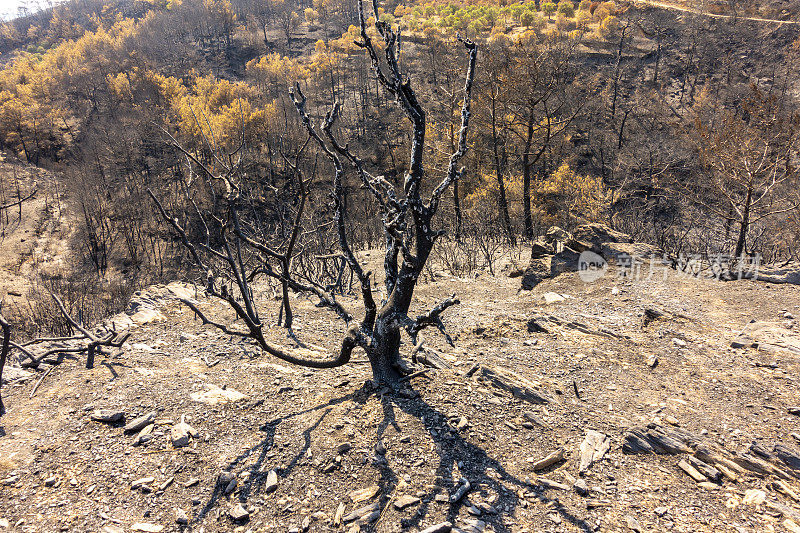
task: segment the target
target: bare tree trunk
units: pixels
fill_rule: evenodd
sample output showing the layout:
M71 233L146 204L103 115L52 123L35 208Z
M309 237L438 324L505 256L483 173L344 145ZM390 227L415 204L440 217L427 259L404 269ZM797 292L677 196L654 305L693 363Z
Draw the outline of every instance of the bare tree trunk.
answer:
M515 243L515 238L513 234L508 207L507 197L500 155L499 154L499 140L497 130L496 107L496 99L493 94L492 101L491 119L492 123L492 136L493 152L495 171L499 189L498 207L502 225L511 243Z
M740 230L734 254L735 258L741 257L745 246L747 233L749 228L750 213L753 189L749 187L742 213L742 219L740 223Z
M2 374L6 361L9 350L10 344L11 329L10 324L6 321L2 315L0 315L0 326L2 329L3 334L2 345L0 348L0 388L2 385ZM0 417L4 415L6 411L2 400L2 396L0 396Z

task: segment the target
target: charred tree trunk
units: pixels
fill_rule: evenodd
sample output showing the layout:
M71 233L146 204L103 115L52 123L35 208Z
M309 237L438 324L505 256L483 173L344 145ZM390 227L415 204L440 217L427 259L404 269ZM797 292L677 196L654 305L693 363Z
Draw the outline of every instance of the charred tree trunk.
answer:
M750 214L753 190L749 187L746 198L742 211L742 218L740 224L740 228L736 246L733 257L738 258L742 256L745 246L747 233L749 228L750 220Z
M2 377L3 369L5 365L10 346L11 329L10 324L6 321L2 315L0 315L0 329L1 327L3 336L2 341L2 346L0 346L0 387L2 387ZM2 396L0 394L0 418L4 415L6 411L2 400Z
M213 172L170 136L173 144L206 174L208 187L217 187L227 204L229 222L220 221L215 245L192 242L176 217L170 217L152 192L148 191L164 220L171 225L201 271L207 274L206 293L226 302L246 327L246 332L210 320L191 300L183 300L203 321L229 334L253 339L266 352L287 362L312 368L332 368L347 364L355 347L363 349L371 363L374 382L396 386L408 370L400 354L401 336L404 331L416 346L419 332L433 325L452 343L439 316L458 301L453 294L428 312L411 319L408 314L416 286L436 240L445 233L432 225L443 194L463 174L459 164L467 149L466 135L469 127L471 96L478 47L470 41L461 39L469 54L458 140L455 151L451 155L446 175L426 200L422 196L425 173L423 162L425 150L426 116L406 75L401 73L399 37L388 24L380 21L377 3L373 3L376 31L384 42L380 49L374 45L367 31L363 5L359 0L358 9L361 39L358 43L369 55L376 79L394 98L413 128L409 162L402 188L379 175L369 173L364 162L332 133L341 108L337 102L317 128L306 111L306 100L299 85L289 93L308 138L300 152L311 142L332 163L334 170L332 183L333 219L341 255L360 286L365 316L359 321L317 280L298 281L291 269L292 248L301 234L302 214L307 185L296 159L294 163L283 157L297 177L302 196L287 246L279 250L268 245L245 217L247 211L240 208L241 182L240 169L233 164L221 174ZM303 349L286 350L267 342L250 286L251 281L259 273L280 281L284 295L282 310L290 327L292 319L287 290L315 294L321 306L331 310L347 323L347 331L338 354L334 355ZM363 188L380 206L382 227L386 245L385 264L387 301L379 308L372 296L371 272L364 272L349 244L347 227L348 191L344 186L345 164L355 172ZM244 247L259 259L257 268L241 258ZM218 287L212 267L213 263L223 269L223 284ZM202 225L209 228L200 209L195 209Z

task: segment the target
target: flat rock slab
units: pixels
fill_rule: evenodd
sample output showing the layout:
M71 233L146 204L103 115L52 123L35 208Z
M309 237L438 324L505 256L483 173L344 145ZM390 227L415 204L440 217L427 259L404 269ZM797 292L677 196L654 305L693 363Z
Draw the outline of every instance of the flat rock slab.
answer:
M202 392L195 392L190 394L191 400L209 405L215 405L219 404L239 401L247 398L248 397L244 394L231 388L226 388L224 389L212 384L206 384L206 390Z
M592 430L588 430L584 439L579 448L580 456L579 473L584 473L596 462L602 459L610 448L610 440L608 436L602 433Z
M452 522L441 522L443 523L436 524L422 530L418 533L449 533L452 529Z
M9 364L3 368L2 377L2 385L28 380L33 378L34 374L21 368Z
M235 506L230 509L228 514L232 520L237 521L242 521L246 520L249 516L249 512L240 504L236 504Z
M96 421L106 423L114 423L122 421L125 417L125 412L120 410L104 409L96 410L90 415L90 419Z
M133 324L140 326L153 322L166 320L166 318L159 310L148 308L142 308L129 317Z
M348 496L353 503L360 503L371 499L378 495L381 491L379 485L373 485L368 487L350 492Z
M784 322L766 321L749 322L738 336L731 343L731 347L738 348L752 347L770 353L782 351L788 352L796 355L800 353L800 335L792 329L788 329Z
M159 533L164 530L164 526L155 524L147 523L135 523L131 526L131 530L134 531L148 533Z
M154 422L157 416L157 412L153 411L137 418L128 423L124 428L124 431L127 433L137 432Z
M370 517L375 513L380 513L380 505L377 501L375 503L359 508L351 512L343 517L343 522L347 523L365 518Z
M395 499L393 504L396 509L400 510L419 504L421 500L417 497L412 496L408 495L404 495Z
M482 365L479 370L479 378L484 381L495 387L510 393L516 398L536 404L544 404L552 402L550 398L536 390L536 386L531 382L523 377L513 372L494 367L490 367Z

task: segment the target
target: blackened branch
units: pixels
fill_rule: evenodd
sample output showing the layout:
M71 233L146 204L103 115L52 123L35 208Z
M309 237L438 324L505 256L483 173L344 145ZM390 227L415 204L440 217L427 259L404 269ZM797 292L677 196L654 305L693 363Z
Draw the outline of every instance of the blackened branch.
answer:
M437 210L441 196L454 180L459 178L464 170L458 168L459 163L467 150L467 135L471 113L471 99L477 59L477 45L470 40L457 37L466 47L469 55L467 71L465 78L464 97L461 114L461 124L459 132L457 150L451 155L447 173L445 177L432 194L427 208L428 216L432 217Z

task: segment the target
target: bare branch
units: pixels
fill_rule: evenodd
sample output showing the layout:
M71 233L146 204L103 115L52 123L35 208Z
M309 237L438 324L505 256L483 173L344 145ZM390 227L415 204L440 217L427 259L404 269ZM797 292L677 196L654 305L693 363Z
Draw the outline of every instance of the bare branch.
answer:
M4 205L0 205L0 212L7 209L20 205L26 201L32 199L36 195L38 190L34 189L31 193L24 197L14 202Z
M466 152L467 148L466 138L471 114L470 106L477 59L477 45L469 39L463 39L458 35L459 40L465 45L469 53L467 72L465 77L464 94L461 115L461 124L459 132L457 150L451 155L446 176L433 192L430 199L427 210L431 217L437 210L441 195L463 171L458 169L459 162Z

